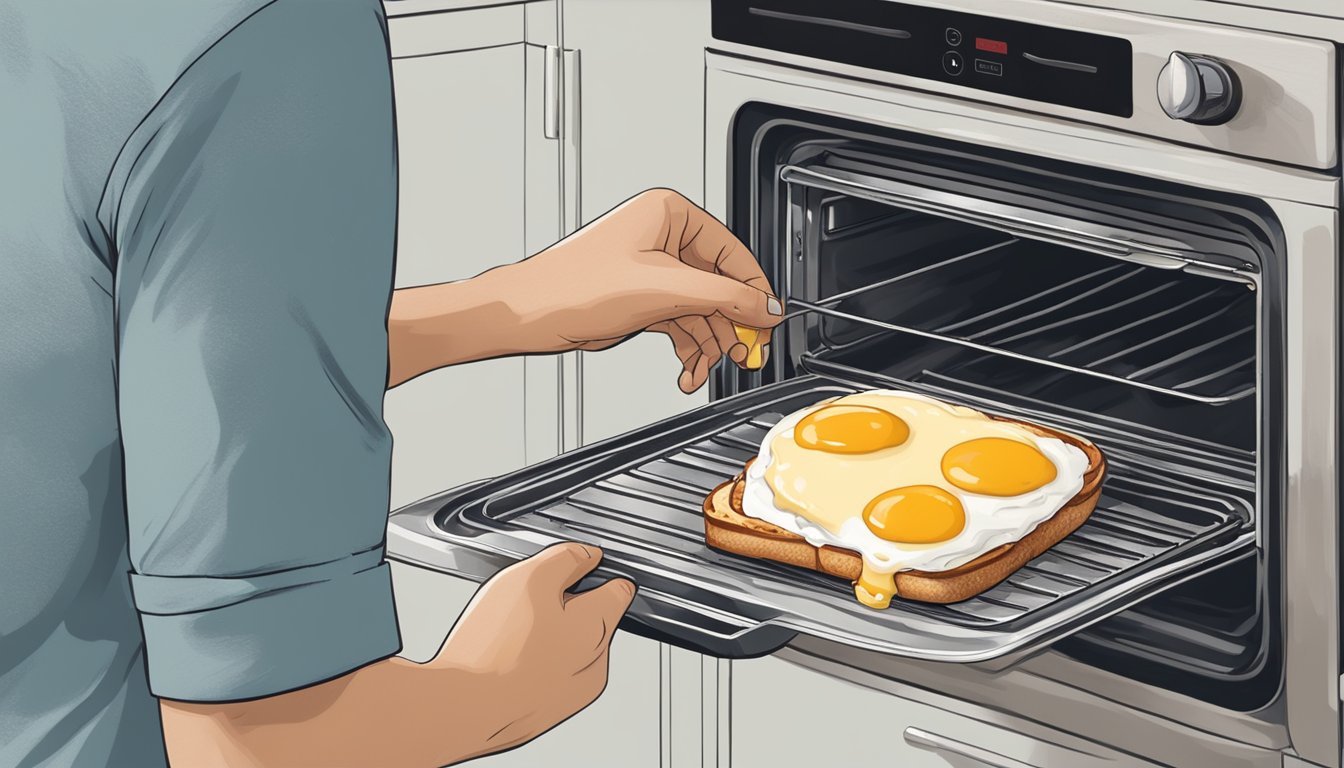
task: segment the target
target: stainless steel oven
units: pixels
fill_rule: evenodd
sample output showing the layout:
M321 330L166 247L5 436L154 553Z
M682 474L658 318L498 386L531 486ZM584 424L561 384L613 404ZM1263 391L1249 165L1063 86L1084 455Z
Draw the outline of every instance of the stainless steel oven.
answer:
M896 659L803 638L788 653L798 661L875 686L898 679L1034 718L1179 765L1202 765L1202 752L1163 747L1162 720L1327 765L1339 765L1337 442L1338 424L1338 67L1331 43L1053 4L1004 2L982 17L983 3L938 3L938 9L877 2L810 4L722 0L715 7L716 49L707 52L706 201L752 246L791 301L770 369L758 375L724 373L715 384L723 396L807 373L916 391L1037 418L1092 434L1118 462L1106 489L1118 519L1103 518L1104 535L1083 534L1065 561L1097 571L1160 546L1127 509L1154 524L1152 501L1224 502L1245 512L1223 550L1169 580L1167 589L1053 644L1048 652L1015 665L1012 684L998 671ZM1219 61L1231 70L1240 101L1233 117L1213 126L1170 117L1173 68L1184 59ZM989 616L1020 610L1076 587L1052 581L1066 567L1035 562L984 607ZM903 35L930 41L903 56L871 39ZM1072 693L1040 694L1016 675L1064 683ZM1004 85L978 61L1038 82ZM958 51L967 64L956 73L937 66L946 51ZM1100 700L1114 718L1100 725L1081 700ZM1055 72L1038 59L1081 66Z
M983 714L1010 713L1167 765L1340 765L1338 516L1339 336L1339 74L1336 45L1319 40L1030 0L938 2L937 6L880 1L714 0L714 46L706 51L705 202L750 245L787 304L768 368L759 372L719 371L710 405L506 476L418 503L394 515L389 545L398 558L478 578L557 539L577 538L604 546L608 572L631 576L642 586L625 628L728 658L769 653L878 690L933 690ZM856 606L836 580L709 551L700 535L699 501L741 465L774 419L824 396L873 386L920 392L1088 435L1105 450L1111 466L1102 501L1085 527L982 596L953 606L898 605L879 613Z

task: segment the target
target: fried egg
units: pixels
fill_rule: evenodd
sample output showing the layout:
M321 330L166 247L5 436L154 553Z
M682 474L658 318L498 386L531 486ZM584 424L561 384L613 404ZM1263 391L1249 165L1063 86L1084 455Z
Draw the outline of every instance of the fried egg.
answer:
M858 552L863 560L862 574L855 586L856 598L869 607L886 608L896 591L894 573L906 570L937 572L957 568L1004 544L1018 541L1061 509L1082 488L1088 460L1084 451L1059 439L1040 436L1019 425L995 420L978 411L910 393L877 389L829 400L786 416L768 432L746 475L742 512L801 536L812 546L832 546Z

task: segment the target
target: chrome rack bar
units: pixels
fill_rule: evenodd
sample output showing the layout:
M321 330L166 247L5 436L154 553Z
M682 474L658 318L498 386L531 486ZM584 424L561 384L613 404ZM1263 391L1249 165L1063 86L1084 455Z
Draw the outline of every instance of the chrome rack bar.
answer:
M1142 273L1142 268L1133 268L1119 276L1079 292L1071 294L1045 309L1023 315L1016 315L1011 320L968 336L972 339L979 339L1032 321L1050 317L1086 300L1097 294L1114 287ZM981 315L985 317L1010 309L1014 309L1025 303L1037 301L1059 289L1070 287L1078 281L1074 280L1044 291L1015 303ZM962 321L954 325L940 328L939 332L946 332L974 321ZM1099 276L1104 277L1110 273L1106 269L1085 277L1093 279ZM1029 331L1034 332L1044 329L1046 326L1032 325ZM1102 309L1113 309L1117 305L1108 305Z
M1195 460L1188 455L1190 448L1200 451L1198 463L1206 465L1229 485L1245 490L1253 488L1255 475L1255 453L1150 426L1137 424L1055 403L1046 403L1036 398L1007 392L926 369L916 377L905 378L873 373L838 362L819 359L809 355L804 358L804 367L811 372L866 387L878 382L951 401L963 402L978 408L1017 415L1067 430L1072 430L1145 450L1156 456L1173 453L1172 446L1183 446L1182 467L1188 471Z
M780 170L780 178L786 182L921 211L999 230L1011 235L1056 243L1159 269L1187 269L1205 276L1246 284L1255 289L1260 277L1255 272L1208 262L1197 258L1192 246L1179 240L1149 236L1141 241L1128 232L1031 209L882 178L875 178L835 168L818 168L789 165Z
M1113 382L1187 400L1213 405L1220 405L1235 401L1253 393L1253 387L1229 395L1219 396L1203 396L1158 386L1134 379L1019 353L961 338L856 315L793 297L790 301L790 307L795 310L788 317L797 317L808 312L951 344L999 356L1053 368L1058 370Z
M932 271L1020 242L1020 238L1012 238L989 246L956 256L898 275L847 291L817 300L818 305L833 305L851 297L907 280Z
M1218 292L1216 288L1182 302L1143 316L1129 323L1115 328L1100 335L1087 339L1051 353L1050 358L1060 357L1122 333L1128 333L1133 329L1181 310L1212 297Z

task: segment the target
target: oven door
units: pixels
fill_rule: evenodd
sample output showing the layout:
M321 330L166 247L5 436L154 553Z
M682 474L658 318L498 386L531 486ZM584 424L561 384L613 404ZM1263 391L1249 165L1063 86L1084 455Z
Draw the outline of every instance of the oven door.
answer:
M1279 635L1283 645L1264 659L1272 676L1245 707L1230 697L1167 689L1162 679L1143 679L1115 659L1141 658L1145 627L1141 612L1130 625L1129 650L1050 652L1018 666L1014 685L973 666L930 665L807 639L796 642L789 658L880 688L898 680L958 694L988 707L1005 707L1145 752L1183 731L1192 745L1205 738L1229 739L1255 749L1290 750L1324 766L1339 764L1336 487L1337 361L1336 180L1093 128L712 53L707 54L706 207L753 237L750 224L771 216L781 194L787 201L783 220L774 222L779 242L751 244L781 261L779 279L821 287L827 276L804 273L818 262L807 256L828 227L872 226L875 205L898 205L919 215L936 215L1015 238L1057 243L1051 222L1036 216L1013 227L1014 211L967 204L877 180L822 141L801 156L780 157L766 146L768 130L754 130L743 147L741 125L761 112L796 110L845 123L831 134L841 145L869 126L976 148L1022 153L1097 169L1099 177L1116 171L1222 194L1254 196L1280 230L1276 266L1281 274L1270 300L1279 305L1278 327L1262 327L1255 354L1258 386L1249 450L1255 457L1257 531L1250 574L1236 582L1264 597L1257 609L1262 628ZM810 328L788 336L791 355L779 355L770 378L813 372L857 376L874 374L872 365L855 365L844 344L864 339L860 326L884 329L909 343L947 341L931 321L874 316L875 301L860 312L862 292L833 280L790 308L811 315ZM1030 361L1103 386L1116 377L1177 401L1213 406L1242 397L1238 377L1217 365L1192 378L1164 379L1158 361L1148 376L1130 377L1136 369L1075 370L1066 353ZM1200 272L1236 272L1234 262L1215 260L1192 268L1181 262L1183 249L1156 237L1138 247L1104 227L1083 233L1097 238L1089 250L1104 259L1216 279ZM957 353L1003 353L1002 345L981 344L977 339L1016 337L983 324L956 335ZM1083 704L1093 702L1124 714L1100 729ZM719 383L721 393L749 390L762 381L733 376ZM995 242L968 243L958 256L996 247ZM787 217L835 218L800 227ZM776 195L760 194L758 180L769 177ZM934 378L923 383L948 391L949 380ZM1110 633L1112 644L1125 644L1122 631ZM964 377L951 393L967 394ZM753 159L744 172L742 154Z

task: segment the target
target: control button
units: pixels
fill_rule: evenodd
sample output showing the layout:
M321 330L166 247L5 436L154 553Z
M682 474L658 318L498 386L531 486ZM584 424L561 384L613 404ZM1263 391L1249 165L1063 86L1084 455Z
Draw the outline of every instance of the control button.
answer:
M1158 79L1158 101L1168 117L1197 124L1216 125L1229 121L1236 115L1241 103L1241 91L1239 78L1225 63L1212 57L1172 52Z
M948 27L945 31L945 38L948 45L955 46L959 46L961 43L963 38L961 32L955 28Z
M964 69L964 60L961 54L955 51L947 51L942 58L942 65L946 73L953 76L958 76L962 74Z
M996 76L1002 76L1004 69L1003 62L981 59L974 60L974 68L977 73Z

